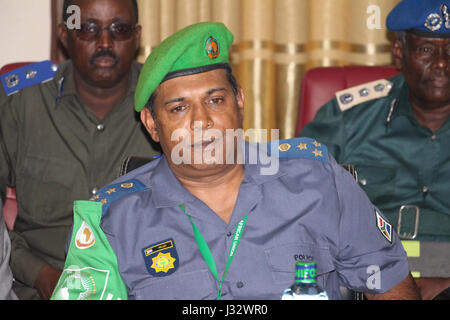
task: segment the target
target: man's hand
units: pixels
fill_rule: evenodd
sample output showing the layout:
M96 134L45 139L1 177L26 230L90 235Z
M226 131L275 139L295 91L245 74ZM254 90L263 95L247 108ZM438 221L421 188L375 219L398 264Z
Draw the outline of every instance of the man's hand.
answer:
M421 296L419 290L416 285L410 273L404 280L388 291L382 294L365 294L369 300L421 300Z
M48 300L50 299L54 289L56 286L59 279L61 275L62 271L54 268L49 265L45 265L39 273L35 281L34 287L36 288L39 294L43 300Z
M414 279L416 283L420 290L421 295L424 300L431 300L444 290L450 287L450 278L426 277L428 278L416 278Z

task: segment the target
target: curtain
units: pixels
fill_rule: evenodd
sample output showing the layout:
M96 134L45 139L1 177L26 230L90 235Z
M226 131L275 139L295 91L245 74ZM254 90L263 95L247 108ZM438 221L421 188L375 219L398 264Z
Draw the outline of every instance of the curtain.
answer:
M155 46L172 33L190 24L203 21L215 21L222 22L235 34L235 42L231 49L232 67L238 81L245 90L245 112L244 129L280 129L279 139L290 138L295 134L301 80L307 70L322 66L367 65L391 65L390 42L393 36L385 28L386 16L400 0L138 0L139 10L139 21L143 28L141 46L137 59L142 63ZM53 0L56 14L55 21L61 20L62 0ZM60 62L60 55L51 53Z

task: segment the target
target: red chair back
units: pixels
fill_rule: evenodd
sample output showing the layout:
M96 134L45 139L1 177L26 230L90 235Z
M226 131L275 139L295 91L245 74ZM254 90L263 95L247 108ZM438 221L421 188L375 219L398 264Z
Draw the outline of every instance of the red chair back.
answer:
M322 67L309 70L305 75L302 81L298 113L296 135L298 135L305 125L313 119L318 109L331 99L337 91L380 79L393 77L400 72L391 66L345 66L343 67Z
M4 219L9 230L13 230L14 223L18 212L16 197L15 189L7 186L6 195L6 199L5 203L3 207L3 211ZM4 74L15 69L33 63L31 62L19 62L17 63L11 63L4 66L0 69L0 75Z
M0 75L1 75L8 72L20 67L33 63L31 62L18 62L16 63L11 63L3 66L0 70Z

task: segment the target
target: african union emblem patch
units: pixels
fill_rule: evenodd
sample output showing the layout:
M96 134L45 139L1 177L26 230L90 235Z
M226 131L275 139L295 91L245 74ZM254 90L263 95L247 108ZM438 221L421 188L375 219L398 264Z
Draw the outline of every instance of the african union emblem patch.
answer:
M392 243L392 226L379 214L377 210L375 210L376 215L377 225L378 228L386 239L391 243Z
M210 59L216 59L220 54L220 48L218 40L213 36L211 36L207 39L205 48L207 54Z
M175 272L178 268L179 264L179 260L176 248L173 239L170 239L154 244L142 249L142 252L144 259L147 271L153 276L157 277L161 277L169 275Z

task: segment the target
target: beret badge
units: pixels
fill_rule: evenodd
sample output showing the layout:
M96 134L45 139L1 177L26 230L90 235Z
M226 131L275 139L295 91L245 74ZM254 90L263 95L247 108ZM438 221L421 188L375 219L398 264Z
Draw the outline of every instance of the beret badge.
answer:
M442 4L440 8L441 14L441 15L434 13L429 14L425 22L425 27L431 31L436 31L440 29L441 29L443 22L445 25L445 29L450 29L450 15L448 6L444 4Z
M443 4L441 7L441 11L445 24L446 29L450 29L450 11L447 5Z
M210 59L216 59L220 54L220 46L218 40L213 36L211 36L207 39L205 47L207 55Z
M442 19L439 14L433 13L432 13L428 15L428 16L425 23L425 27L431 31L435 31L440 29L442 25Z

